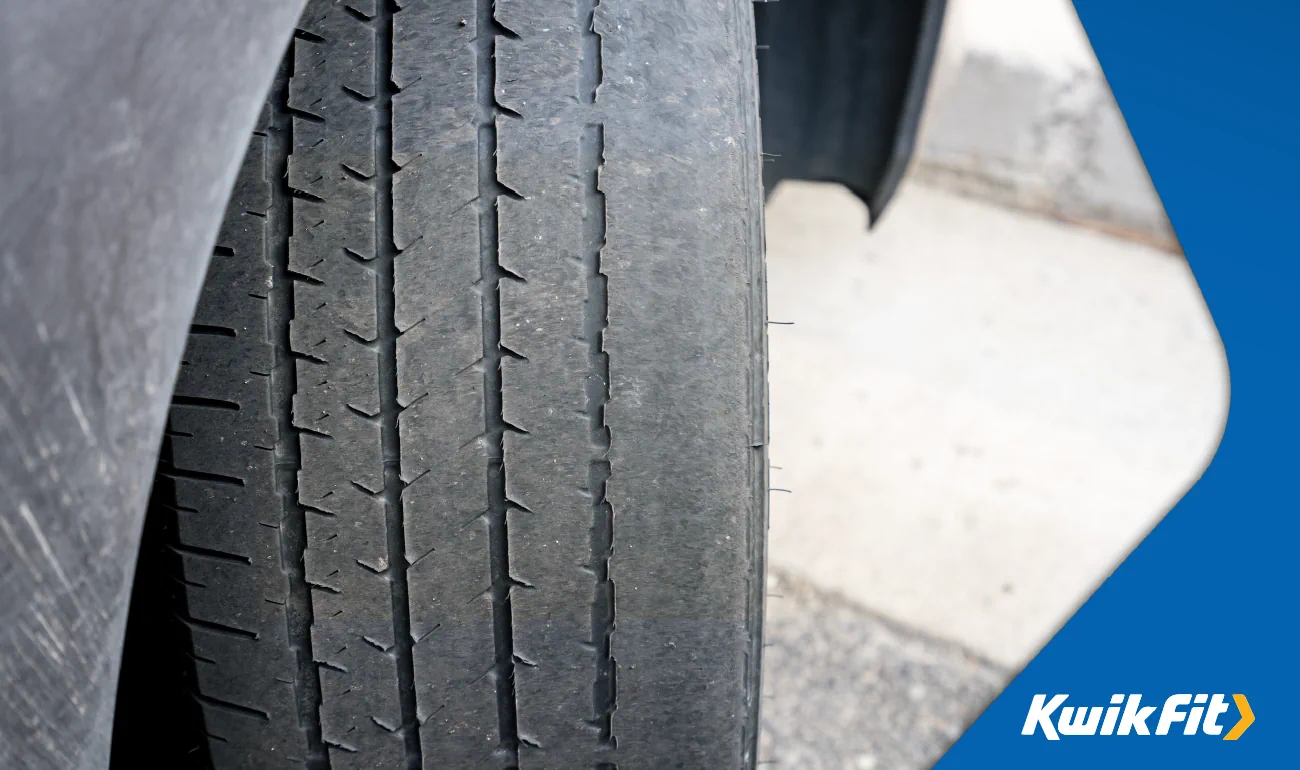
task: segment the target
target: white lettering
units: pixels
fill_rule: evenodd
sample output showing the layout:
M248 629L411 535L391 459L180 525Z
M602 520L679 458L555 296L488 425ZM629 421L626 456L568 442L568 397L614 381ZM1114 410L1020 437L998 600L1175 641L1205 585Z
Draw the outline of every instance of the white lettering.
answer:
M1105 718L1101 730L1101 735L1113 735L1115 728L1116 721L1120 713L1119 704L1122 704L1124 700L1123 694L1114 694L1110 700L1111 707L1106 709Z
M1095 735L1103 712L1103 707L1081 707L1077 709L1077 718L1071 718L1075 711L1074 707L1067 706L1062 708L1057 725L1061 735Z
M1167 735L1172 723L1185 721L1188 712L1180 711L1178 707L1190 704L1192 699L1192 694L1176 694L1168 697L1164 703L1155 733L1157 735Z
M1189 715L1184 727L1183 734L1188 736L1195 735L1199 727L1202 716L1205 709L1203 705L1196 705L1190 710ZM1194 704L1205 704L1208 698L1208 694L1197 694L1193 700Z
M1059 736L1051 721L1051 715L1069 698L1068 694L1058 694L1045 704L1046 698L1045 694L1034 694L1022 731L1022 735L1033 735L1037 728L1041 727L1045 736L1049 740L1059 740Z
M1217 724L1217 719L1229 709L1229 705L1225 702L1223 694L1214 694L1211 699L1205 715L1202 730L1205 734L1210 735L1217 736L1221 734L1223 730L1223 726Z
M1117 734L1121 736L1127 735L1133 730L1139 735L1151 735L1145 722L1157 708L1151 707L1139 708L1141 694L1131 694L1128 699L1121 717Z
M1109 706L1066 706L1069 694L1033 694L1021 735L1032 736L1040 729L1047 740L1058 741L1062 736L1169 735L1176 724L1183 723L1180 732L1187 737L1199 734L1222 736L1225 726L1218 722L1234 704L1224 694L1176 693L1165 698L1162 706L1142 706L1143 695L1116 693L1109 698ZM1153 729L1148 723L1159 710L1159 717Z

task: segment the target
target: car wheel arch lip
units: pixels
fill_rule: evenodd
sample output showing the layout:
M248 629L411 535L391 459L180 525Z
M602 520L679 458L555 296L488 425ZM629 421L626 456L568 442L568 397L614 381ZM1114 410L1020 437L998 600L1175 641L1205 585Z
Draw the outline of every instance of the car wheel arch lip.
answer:
M921 131L948 8L948 0L811 0L800 3L759 3L755 4L759 43L760 91L765 158L764 181L769 192L784 179L842 183L867 205L871 227L879 221L911 165Z

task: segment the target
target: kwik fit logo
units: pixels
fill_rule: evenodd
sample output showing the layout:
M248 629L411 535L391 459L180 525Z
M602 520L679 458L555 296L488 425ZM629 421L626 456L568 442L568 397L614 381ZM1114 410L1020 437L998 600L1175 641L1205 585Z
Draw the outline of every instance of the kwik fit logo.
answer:
M1049 700L1047 694L1034 694L1021 734L1029 737L1040 731L1048 740L1057 741L1061 736L1168 735L1175 730L1186 736L1202 735L1221 736L1223 740L1237 740L1254 723L1254 716L1246 697L1241 694L1233 694L1231 705L1224 694L1172 694L1164 700L1152 728L1150 723L1158 708L1154 705L1142 706L1142 694L1116 694L1111 697L1109 706L1066 705L1069 694L1055 694ZM1235 724L1225 733L1225 725L1221 721L1234 703L1239 714Z

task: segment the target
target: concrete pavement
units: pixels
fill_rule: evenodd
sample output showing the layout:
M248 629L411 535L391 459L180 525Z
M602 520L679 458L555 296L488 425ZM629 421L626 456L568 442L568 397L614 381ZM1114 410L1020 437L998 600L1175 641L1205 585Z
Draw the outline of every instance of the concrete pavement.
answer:
M931 766L1003 687L1009 676L1004 669L953 643L930 637L862 609L850 602L781 572L770 575L759 765L802 770L918 770Z
M769 316L795 325L770 327L773 485L793 492L773 493L769 552L774 574L769 612L762 757L781 768L927 768L1200 474L1220 439L1228 400L1223 348L1184 259L1166 252L914 184L906 185L876 231L865 231L865 210L849 193L832 186L793 183L775 191L768 212Z
M1159 199L1070 0L949 0L936 70L918 148L914 176L986 200L1141 239L1174 252L1180 251Z
M840 188L803 184L777 189L768 210L769 315L795 324L770 328L773 486L794 490L772 496L771 563L906 625L963 644L1008 668L1020 667L1199 475L1217 445L1226 415L1227 381L1222 347L1185 260L1154 249L915 185L906 186L877 231L867 234L861 204Z

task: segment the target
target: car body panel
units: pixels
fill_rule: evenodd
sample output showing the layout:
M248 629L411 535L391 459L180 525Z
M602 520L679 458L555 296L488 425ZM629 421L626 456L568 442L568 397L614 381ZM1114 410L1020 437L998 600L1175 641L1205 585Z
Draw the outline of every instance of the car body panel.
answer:
M765 157L764 180L769 191L785 179L837 182L845 185L867 203L872 222L879 220L912 159L945 15L946 0L787 0L783 2L762 2L755 4L760 71L760 103Z
M169 397L220 218L264 94L302 6L302 0L0 0L0 339L0 768L101 770L107 766L122 641L139 538Z

